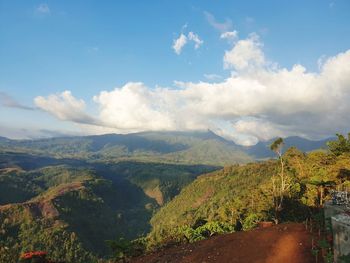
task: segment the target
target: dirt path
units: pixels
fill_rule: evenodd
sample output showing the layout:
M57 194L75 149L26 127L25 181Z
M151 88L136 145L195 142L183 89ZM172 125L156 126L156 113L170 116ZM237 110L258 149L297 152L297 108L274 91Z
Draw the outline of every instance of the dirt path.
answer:
M155 253L134 259L130 262L137 263L176 263L197 263L195 262L205 263L215 262L226 263L313 263L314 260L311 254L311 239L303 224L291 223L293 224L283 224L267 228L218 236L192 244L188 244L180 246L164 249Z

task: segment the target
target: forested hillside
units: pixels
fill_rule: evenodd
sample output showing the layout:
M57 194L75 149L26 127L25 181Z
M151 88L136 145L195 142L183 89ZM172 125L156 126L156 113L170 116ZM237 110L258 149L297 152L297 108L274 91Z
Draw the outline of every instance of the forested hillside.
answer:
M201 173L217 169L217 167L146 163L124 162L107 165L102 163L86 163L79 161L49 158L24 154L0 154L1 163L0 176L0 229L1 233L0 244L0 262L16 262L21 252L36 250L49 251L51 258L71 262L92 262L99 258L105 258L110 256L111 252L106 242L121 237L133 239L150 231L149 220L158 207L172 199L183 187L191 182Z
M165 206L151 219L152 231L149 236L149 245L156 246L173 240L180 241L195 241L208 237L213 234L241 230L247 230L252 228L260 221L300 221L305 219L313 208L321 206L324 200L328 198L329 190L337 188L350 189L350 139L340 136L338 140L330 143L330 151L316 151L306 154L293 147L288 149L283 155L285 183L287 186L282 194L284 197L283 204L276 217L276 206L275 202L279 197L276 191L281 183L281 171L280 160L272 160L244 165L228 166L219 171L200 176L192 183L183 189L180 194Z

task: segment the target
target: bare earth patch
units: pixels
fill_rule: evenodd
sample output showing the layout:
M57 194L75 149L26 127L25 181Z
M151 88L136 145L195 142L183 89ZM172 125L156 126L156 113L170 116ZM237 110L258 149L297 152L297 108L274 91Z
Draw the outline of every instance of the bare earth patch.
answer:
M130 260L134 263L179 262L186 263L194 262L207 263L211 262L230 263L310 263L315 261L311 253L311 239L310 235L305 229L304 224L290 223L244 232L239 232L218 236L192 244L187 244L164 249L148 255Z
M147 196L151 198L155 199L158 204L158 205L162 206L164 203L163 195L160 189L159 190L159 186L156 187L152 189L147 189L144 191Z

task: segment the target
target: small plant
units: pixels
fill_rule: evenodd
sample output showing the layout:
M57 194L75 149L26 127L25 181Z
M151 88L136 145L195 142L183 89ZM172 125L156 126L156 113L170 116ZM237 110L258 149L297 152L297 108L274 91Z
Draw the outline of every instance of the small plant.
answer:
M191 243L208 238L214 235L233 232L235 228L231 225L226 223L214 221L210 222L204 220L199 223L197 222L192 226L186 226L178 227L173 230L172 237L173 241L183 242L183 241Z
M249 230L255 228L262 219L262 216L258 214L254 213L250 213L244 220L243 223L243 230Z
M325 259L326 263L333 263L334 261L334 254L330 251L329 250L325 257Z
M323 239L321 240L319 240L318 243L318 247L321 249L322 255L323 256L325 257L326 253L325 251L330 248L330 244L326 241L328 240Z
M315 256L315 262L318 263L318 259L319 249L317 248L313 248L311 251L313 256Z

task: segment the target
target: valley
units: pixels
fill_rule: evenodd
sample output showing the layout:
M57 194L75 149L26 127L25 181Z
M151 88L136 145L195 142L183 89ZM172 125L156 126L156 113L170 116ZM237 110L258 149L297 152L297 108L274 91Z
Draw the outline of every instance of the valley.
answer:
M278 163L274 160L253 162L260 158L268 158L273 155L265 153L269 146L267 142L256 146L248 148L240 146L209 132L155 132L127 135L110 135L45 139L26 141L0 139L0 262L16 262L20 254L27 251L42 250L49 252L50 258L70 262L95 262L99 259L105 260L118 254L111 244L117 244L121 239L132 240L139 238L146 240L148 249L154 249L171 240L193 242L205 238L207 232L213 231L211 235L253 228L258 221L271 219L272 212L271 176L278 171ZM338 167L349 169L347 156L332 158L329 164L314 167L316 163L321 163L328 158L324 149L307 155L294 147L284 153L288 169L296 185L287 204L289 212L281 214L281 220L302 220L307 212L307 206L316 206L317 198L312 187L302 182L325 168L335 181ZM306 150L310 151L325 147L325 141L310 141Z

